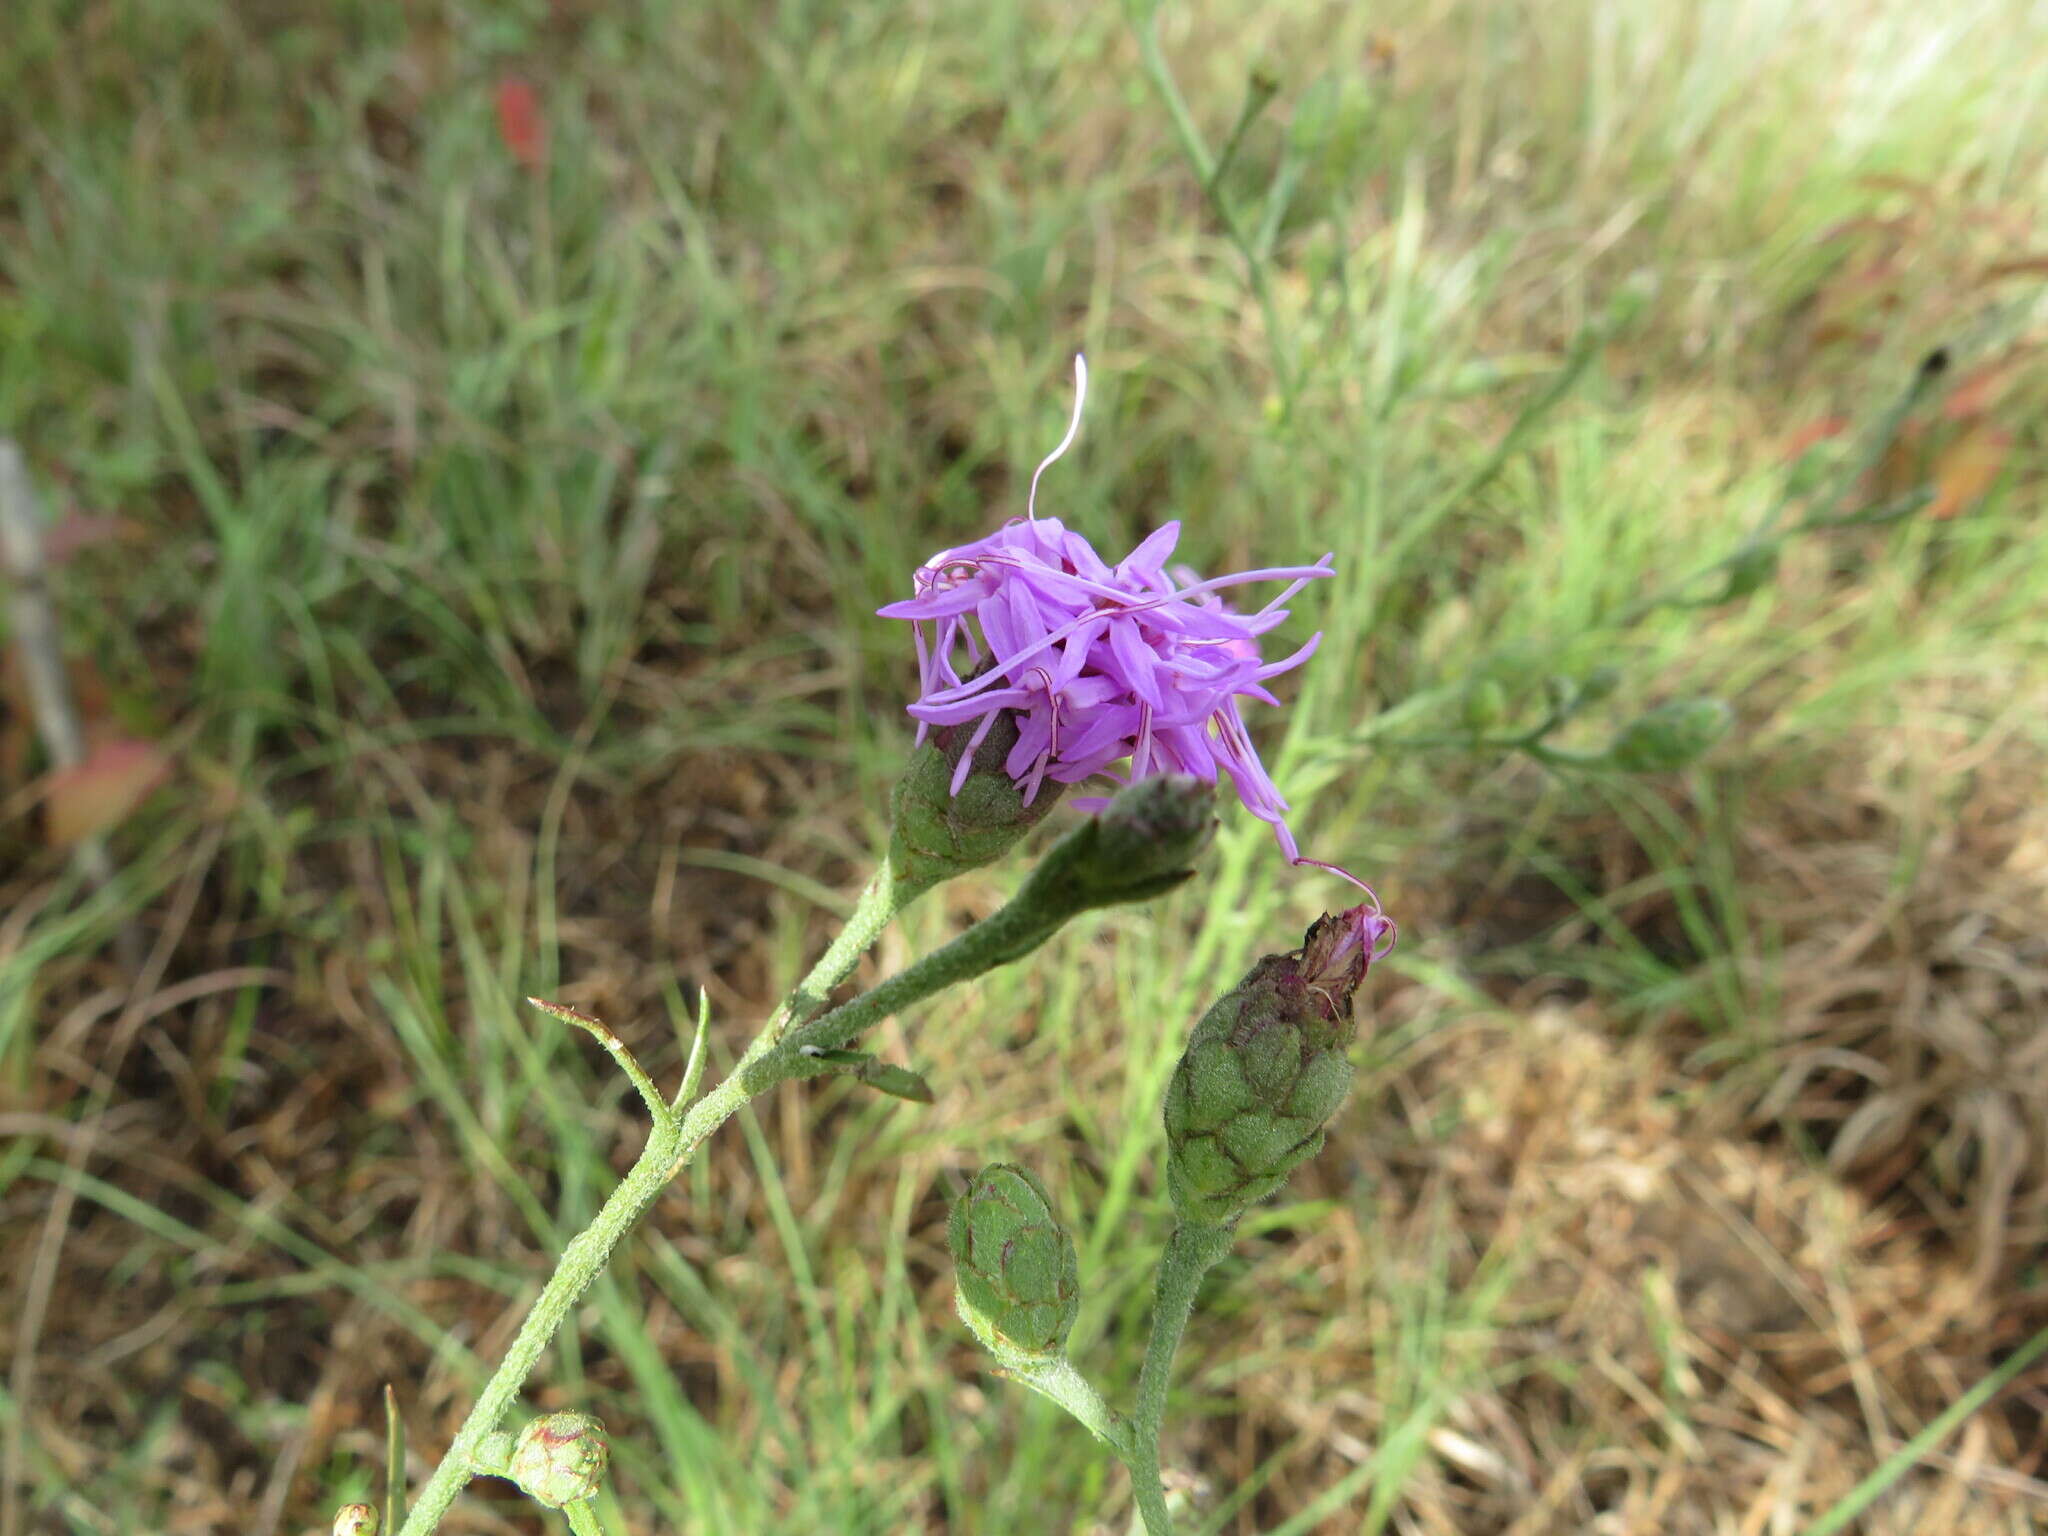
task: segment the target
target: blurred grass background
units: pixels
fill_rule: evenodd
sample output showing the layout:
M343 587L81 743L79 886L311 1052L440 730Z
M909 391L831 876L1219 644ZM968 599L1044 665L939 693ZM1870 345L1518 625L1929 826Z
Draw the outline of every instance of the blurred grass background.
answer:
M516 1001L537 991L606 1017L667 1080L698 987L730 1055L858 887L908 735L906 635L873 615L925 556L1020 512L1023 480L1063 426L1075 350L1095 374L1085 429L1042 504L1114 556L1170 516L1203 571L1338 555L1282 638L1327 637L1257 732L1309 850L1374 878L1405 939L1372 988L1365 1076L1323 1156L1247 1227L1195 1320L1166 1451L1203 1532L1800 1531L2048 1321L2048 731L2047 366L2048 18L2027 0L1245 2L1163 7L1151 34L1117 7L1027 0L982 5L44 1L11 11L0 59L0 430L23 445L54 516L104 532L57 573L70 660L97 727L164 742L174 781L110 834L119 878L100 889L47 837L21 695L0 718L0 1228L8 1263L2 1532L316 1530L382 1468L382 1385L395 1385L417 1474L433 1463L548 1267L638 1147L638 1109L598 1054ZM714 1142L599 1288L530 1395L600 1413L618 1443L614 1517L634 1531L1122 1531L1125 1482L1071 1421L991 1377L951 1314L943 1212L961 1176L996 1156L1027 1162L1059 1197L1083 1249L1082 1363L1127 1395L1168 1216L1157 1163L1159 1092L1198 1009L1345 891L1280 863L1262 826L1235 815L1194 892L1069 931L1037 962L892 1023L881 1043L936 1085L927 1109L836 1086L789 1090ZM2033 1369L1854 1517L1869 1532L2032 1531L2048 1520L2048 1375ZM1643 597L1732 553L1798 477L1854 454L1937 347L1949 365L1851 498L1914 515L1797 538L1755 591L1641 614ZM1738 723L1704 763L1672 775L1574 775L1483 744L1540 716L1546 682L1620 677L1559 743L1590 747L1664 699L1721 696ZM1015 869L950 886L877 951L873 977L999 903ZM449 1530L539 1531L540 1512L481 1482ZM1216 151L1245 123L1211 196L1183 132Z

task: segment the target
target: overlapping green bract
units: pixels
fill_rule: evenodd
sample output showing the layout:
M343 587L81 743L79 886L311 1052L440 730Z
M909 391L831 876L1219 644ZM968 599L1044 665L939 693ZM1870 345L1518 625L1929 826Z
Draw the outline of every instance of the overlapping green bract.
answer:
M558 1412L534 1419L521 1431L513 1447L505 1474L538 1503L556 1509L597 1495L609 1457L609 1444L601 1422L589 1415L575 1412Z
M1190 775L1160 774L1120 789L1100 814L1087 820L1053 846L1032 870L1018 896L1019 903L1063 918L1079 911L1156 898L1192 877L1194 861L1213 838L1217 825L1213 787Z
M1278 1189L1292 1170L1321 1149L1325 1124L1349 1091L1354 1071L1345 1053L1353 1035L1351 1000L1385 928L1384 920L1362 908L1317 920L1299 951L1265 957L1201 1018L1169 1085L1165 1108L1169 1191L1182 1220L1216 1224L1232 1222L1253 1204Z
M951 1210L948 1239L956 1264L957 1298L961 1314L992 1351L1042 1359L1061 1353L1079 1305L1078 1259L1072 1240L1054 1215L1047 1192L1032 1174L1015 1165L993 1164L980 1171Z
M1045 784L1028 804L1023 789L1003 771L1004 758L1019 738L1016 719L1006 713L993 724L973 753L973 765L954 794L953 778L973 729L969 726L933 728L927 741L913 749L911 760L894 791L891 862L901 878L923 887L993 863L1058 804L1067 786L1056 782Z

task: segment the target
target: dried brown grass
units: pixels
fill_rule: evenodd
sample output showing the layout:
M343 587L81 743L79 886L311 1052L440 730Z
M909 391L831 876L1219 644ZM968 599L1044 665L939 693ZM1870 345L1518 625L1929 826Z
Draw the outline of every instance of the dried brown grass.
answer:
M1412 1298L1439 1284L1455 1299L1507 1266L1505 1289L1441 1342L1444 1378L1456 1381L1392 1516L1397 1531L1788 1532L1818 1514L2048 1317L2040 1263L2044 1194L2041 898L2048 840L2026 759L2009 743L1912 774L1881 741L1750 832L1749 871L1784 933L1782 1019L1761 1056L1713 1081L1680 1030L1616 1034L1593 1003L1453 1012L1421 986L1388 987L1380 1030L1431 1019L1422 1043L1363 1094L1300 1192L1333 1202L1321 1223L1260 1238L1190 1342L1190 1380L1238 1399L1234 1411L1186 1418L1169 1451L1216 1489L1265 1471L1267 1487L1227 1529L1251 1533L1300 1508L1384 1445L1405 1406L1380 1400ZM211 1193L223 1189L377 1273L487 1356L517 1320L515 1304L458 1276L392 1270L420 1252L539 1254L500 1191L476 1187L368 1000L369 946L340 944L290 977L255 966L201 847L153 930L173 962L139 1005L97 964L53 970L33 1072L9 1091L6 1128L58 1159L90 1138L90 1166L114 1187L199 1234L185 1255L89 1199L50 1228L51 1185L17 1181L0 1210L19 1267L61 1237L60 1280L33 1341L0 1324L7 1349L38 1352L31 1434L54 1470L78 1477L168 1412L175 1426L151 1475L175 1505L177 1532L247 1531L250 1510L302 1524L303 1458L334 1442L373 1458L382 1382L415 1381L414 1422L429 1436L460 1413L464 1379L366 1304L319 1286ZM625 1018L656 1007L664 952L715 955L721 1012L745 1017L770 996L777 925L754 884L682 866L666 847L767 824L812 828L758 852L844 880L809 822L765 813L812 791L792 766L721 759L705 779L578 806L564 818L564 942L574 953L578 1001ZM2048 1506L2048 1376L2036 1371L1872 1508L1871 1533L2028 1530ZM928 1337L949 1338L941 1230L946 1176L992 1135L1039 1134L1066 1106L1029 1051L964 1097L945 1094L904 1178L925 1190L907 1232ZM790 1256L735 1236L771 1225L758 1170L736 1137L712 1155L716 1214L679 1189L658 1221L743 1318L784 1308ZM817 1107L796 1094L764 1114L792 1204L831 1227L837 1316L883 1284L860 1237L897 1224L900 1183L869 1170L824 1194ZM481 883L517 885L547 787L536 767L420 751L410 759L421 792L464 805ZM649 1329L696 1401L741 1435L760 1430L739 1365L658 1305ZM225 1111L208 1106L237 989L268 988ZM260 1402L306 1404L283 1459L250 1435ZM379 889L368 840L337 857L357 894ZM1108 1058L1066 1063L1068 1092L1115 1080ZM367 937L406 920L369 895L351 923ZM971 1351L933 1362L977 1400ZM112 1102L89 1123L71 1117L96 1085ZM626 1389L618 1365L599 1356L592 1384ZM746 803L723 812L711 777ZM1358 1507L1316 1529L1353 1531ZM961 888L962 918L989 893ZM623 1118L614 1163L632 1152Z

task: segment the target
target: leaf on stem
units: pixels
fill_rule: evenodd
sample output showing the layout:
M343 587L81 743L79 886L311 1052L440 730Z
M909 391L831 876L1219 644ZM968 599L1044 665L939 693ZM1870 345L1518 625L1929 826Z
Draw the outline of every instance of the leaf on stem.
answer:
M889 1096L910 1102L929 1105L934 1102L933 1092L928 1082L922 1075L902 1066L875 1060L856 1071L854 1077L864 1085Z
M800 1049L800 1054L809 1059L820 1062L867 1086L890 1096L911 1102L930 1104L934 1102L933 1092L924 1076L904 1067L881 1061L870 1053L848 1049L831 1049L809 1046Z
M674 1122L674 1115L651 1080L621 1039L601 1021L566 1006L530 996L525 1001L551 1016L585 1030L598 1040L626 1074L648 1108L657 1128L670 1128Z
M694 1100L700 1087L708 1055L709 1000L707 991L700 986L696 1025L681 1084L671 1106L674 1112L679 1113Z

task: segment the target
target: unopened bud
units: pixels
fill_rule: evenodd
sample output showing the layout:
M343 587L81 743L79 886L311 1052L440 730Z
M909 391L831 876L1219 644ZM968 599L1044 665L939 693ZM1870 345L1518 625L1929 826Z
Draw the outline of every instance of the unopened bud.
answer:
M1170 773L1148 777L1118 792L1096 821L1098 832L1091 861L1097 870L1096 884L1125 887L1183 873L1213 838L1218 824L1214 811L1215 787L1191 775Z
M1294 1168L1321 1149L1326 1123L1349 1091L1354 1071L1345 1053L1354 1033L1352 999L1392 926L1376 910L1363 906L1317 920L1296 952L1266 957L1200 1020L1169 1085L1165 1107L1169 1192L1182 1219L1224 1225L1279 1188Z
M597 1495L609 1457L609 1446L602 1424L591 1415L573 1412L558 1412L530 1421L516 1438L505 1474L533 1499L548 1507L559 1508Z
M364 1503L351 1503L340 1508L335 1517L332 1527L333 1536L377 1536L381 1523L379 1514L374 1506Z
M1032 1174L1014 1165L996 1164L980 1170L950 1212L948 1241L956 1264L956 1298L961 1316L992 1352L1041 1359L1060 1354L1079 1307L1078 1261L1073 1242L1053 1213L1047 1192Z
M1193 862L1215 835L1214 786L1187 774L1163 774L1145 778L1119 791L1102 812L1061 839L1040 862L1020 898L1033 897L1070 913L1095 907L1148 899L1173 888L1191 875Z
M894 792L891 861L900 879L923 887L990 864L1003 855L1057 804L1066 787L1055 780L1043 779L1027 805L1022 787L1005 771L1005 761L1018 739L1017 717L1004 710L974 749L966 775L953 790L975 724L933 728L924 744L916 748Z
M1709 698L1671 701L1642 715L1617 734L1606 753L1607 762L1623 771L1644 773L1673 771L1687 766L1702 756L1729 731L1734 714L1726 702Z

